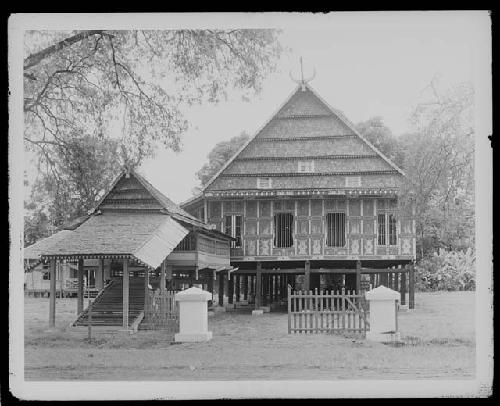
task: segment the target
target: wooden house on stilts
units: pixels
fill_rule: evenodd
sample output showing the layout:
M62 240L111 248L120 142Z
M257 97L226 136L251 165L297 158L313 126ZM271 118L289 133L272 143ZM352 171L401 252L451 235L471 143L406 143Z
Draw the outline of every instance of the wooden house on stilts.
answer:
M230 271L229 253L231 237L215 229L184 211L156 189L136 171L123 171L91 214L64 232L63 238L52 238L53 243L47 243L39 253L40 259L49 263L50 275L50 298L49 325L54 327L56 312L56 273L57 263L63 261L77 264L77 317L73 325L86 325L88 321L88 309L84 309L83 290L84 261L98 261L95 277L98 294L92 307L92 325L118 326L127 329L140 326L148 327L155 315L153 299L194 284L198 284L212 292L217 272ZM160 304L169 305L163 299ZM161 314L165 314L165 309L160 309Z
M398 194L404 175L400 169L358 133L352 124L338 111L332 108L303 81L270 119L205 186L201 194L180 205L187 211L236 239L231 242L230 263L235 269L229 278L226 271L218 274L219 292L228 291L228 306L235 306L239 300L248 300L256 308L278 305L286 300L287 284L298 290L331 289L343 288L358 292L381 285L400 291L403 304L414 305L413 272L404 267L415 259L415 223L411 215L398 210ZM223 304L222 293L218 303Z

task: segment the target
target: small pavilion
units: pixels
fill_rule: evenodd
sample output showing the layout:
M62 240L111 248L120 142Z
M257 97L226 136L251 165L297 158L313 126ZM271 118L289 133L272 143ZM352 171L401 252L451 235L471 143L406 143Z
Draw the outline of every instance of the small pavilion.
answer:
M50 293L49 326L54 328L56 313L56 264L60 261L78 262L77 312L80 317L85 311L84 307L83 280L84 260L97 260L96 285L100 291L98 298L105 295L111 284L116 281L114 289L121 284L121 304L103 299L101 304L121 313L121 326L127 330L133 321L128 316L135 310L146 309L152 282L149 274L156 276L160 292L171 289L177 282L177 286L197 284L205 285L212 291L216 272L231 270L229 258L230 243L233 238L217 230L184 211L150 184L146 179L134 170L123 170L91 213L71 226L71 231L64 230L64 238L55 238L44 246L39 254L40 259L50 263Z

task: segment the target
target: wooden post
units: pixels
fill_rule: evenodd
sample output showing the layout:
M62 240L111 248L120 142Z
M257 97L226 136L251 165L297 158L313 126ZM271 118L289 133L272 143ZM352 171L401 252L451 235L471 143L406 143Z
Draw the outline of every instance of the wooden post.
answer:
M219 278L218 298L218 303L221 308L224 304L224 299L223 301L224 295L224 275L222 271L221 270L218 274Z
M212 295L213 293L213 287L214 275L215 271L214 270L210 272L209 273L209 274L207 282L207 289Z
M243 275L243 300L247 301L248 299L248 275Z
M104 263L104 274L103 276L104 282L109 279L111 278L111 260L110 260L106 262L108 263Z
M144 313L146 319L147 317L150 309L149 300L149 270L145 268L144 275Z
M291 334L291 290L290 286L287 286L287 292L288 316L288 334Z
M375 276L374 274L370 274L370 282L372 289L376 287L375 284Z
M129 321L129 279L128 262L128 258L123 258L123 269L122 273L123 287L123 296L122 319L123 323L122 324L123 328L128 329Z
M236 302L240 302L240 296L241 292L240 291L241 279L240 275L236 275L234 276L235 280L235 290Z
M77 282L77 314L81 314L83 312L84 304L84 290L83 281L84 265L84 261L81 257L78 261Z
M414 298L415 290L415 281L414 268L412 265L409 270L409 309L413 309L415 306L415 296Z
M50 291L49 314L49 327L54 329L55 325L55 321L56 299L56 259L50 259Z
M88 329L88 340L90 343L91 339L91 335L92 317L92 302L89 298L88 311L88 323L87 321Z
M256 266L256 270L255 291L255 309L259 309L261 307L262 303L262 266L261 262L257 262Z
M401 273L401 282L400 286L401 300L401 304L404 305L406 304L406 278L407 270L404 271L406 272Z
M361 291L361 262L362 261L358 260L356 262L356 294L358 294L359 295Z
M165 260L161 263L160 278L160 293L163 297L165 291L166 285L166 260Z
M262 292L263 290L262 297L262 302L264 306L268 306L270 304L269 299L270 297L269 292L270 278L270 274L265 274L263 275Z
M269 276L269 304L275 303L274 302L274 293L275 285L274 276L275 275L271 274Z
M303 290L308 291L310 290L310 262L311 261L307 260L305 262L305 274L304 281Z
M172 288L173 272L173 266L169 263L168 263L167 259L164 260L165 264L165 278L166 282L165 284L166 288L164 289L168 290L169 289L171 290Z
M233 304L234 297L234 293L235 275L231 276L228 271L228 302L229 304Z
M98 291L102 290L103 286L103 272L104 274L103 265L103 259L99 259L98 262L98 266L95 277L95 285Z

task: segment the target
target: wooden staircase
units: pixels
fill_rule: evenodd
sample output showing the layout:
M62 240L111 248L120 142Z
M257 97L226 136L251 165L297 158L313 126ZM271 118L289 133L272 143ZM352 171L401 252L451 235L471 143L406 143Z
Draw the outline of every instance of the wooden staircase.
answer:
M112 280L98 296L93 304L92 311L92 326L122 326L123 320L123 288L122 277ZM129 327L144 309L144 277L131 277L129 280ZM83 311L78 318L73 324L73 326L88 326L88 308Z

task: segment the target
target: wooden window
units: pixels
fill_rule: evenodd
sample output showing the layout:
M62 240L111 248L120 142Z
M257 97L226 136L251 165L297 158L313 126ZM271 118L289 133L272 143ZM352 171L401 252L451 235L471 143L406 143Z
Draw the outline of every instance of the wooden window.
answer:
M293 228L294 218L293 214L289 213L278 213L274 215L274 246L278 248L284 248L293 246Z
M50 272L43 272L42 277L43 280L50 280Z
M360 187L361 185L361 176L346 176L345 179L345 186L348 187Z
M257 178L257 188L262 189L270 189L272 186L272 179L270 178Z
M298 172L301 173L310 173L314 172L314 161L299 161L298 164Z
M391 213L385 213L383 214L378 214L377 218L378 226L378 245L397 245L397 223L395 214Z
M326 217L327 221L327 246L334 247L344 247L346 239L345 238L345 213L327 213Z
M241 248L241 243L242 215L225 215L225 233L237 239L231 242L231 248Z

